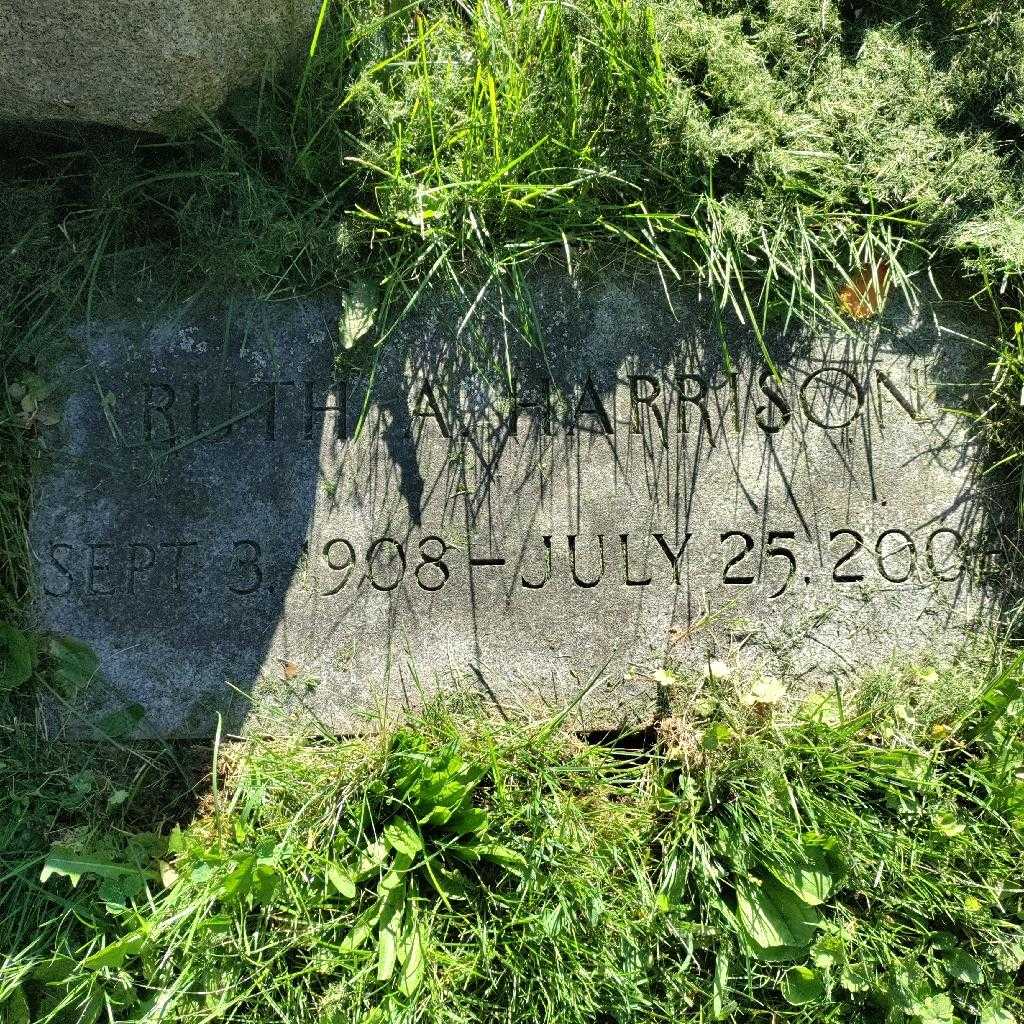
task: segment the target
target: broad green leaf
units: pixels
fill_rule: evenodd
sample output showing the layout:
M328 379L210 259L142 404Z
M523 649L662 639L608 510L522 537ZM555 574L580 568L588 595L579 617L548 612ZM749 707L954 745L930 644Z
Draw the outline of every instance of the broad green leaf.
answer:
M489 764L479 763L463 768L459 773L459 782L470 791L474 789L478 784L487 774L491 767Z
M242 858L223 880L221 884L221 894L224 898L231 899L240 898L249 892L253 883L253 875L256 864L256 858L252 854Z
M389 823L384 829L383 835L386 843L397 852L405 855L411 859L423 848L422 840L418 832L405 818L398 816Z
M366 335L374 326L378 303L378 291L373 282L361 276L346 290L343 300L343 310L339 323L339 335L343 349L350 349Z
M934 995L929 995L914 1004L911 1011L911 1015L917 1018L923 1024L946 1024L955 1020L954 1008L950 999L944 992Z
M724 953L720 951L716 959L712 993L712 1018L716 1020L722 1019L730 1012L732 1004L729 994L728 980L729 976L729 957Z
M272 901L281 881L281 873L276 863L268 859L261 858L254 869L251 893L254 904L267 907Z
M834 693L813 693L808 696L799 712L801 717L811 722L816 722L831 727L839 727L843 721L842 707L841 703Z
M752 953L762 959L772 961L796 959L813 939L819 918L816 910L794 894L773 880L748 879L737 885L737 914L750 945Z
M486 830L488 819L487 813L479 808L468 808L454 813L443 826L446 831L458 835L464 835L470 833L479 833Z
M27 635L12 625L0 623L0 693L13 691L27 682L31 675L35 658L35 650L34 645Z
M430 810L425 813L421 813L417 818L418 823L422 825L433 826L442 825L450 819L454 812L454 808L443 806L432 806Z
M352 928L340 944L339 948L341 952L352 952L361 948L372 933L379 922L384 901L379 899L358 916Z
M657 898L659 909L664 912L679 904L683 897L685 884L687 880L688 870L679 851L675 850L663 859L661 890Z
M953 813L949 811L942 811L932 815L932 826L935 831L947 838L954 838L962 834L966 829L966 825L958 821Z
M870 991L872 983L872 978L867 968L861 965L847 965L840 973L840 984L843 988L852 993L860 993Z
M958 948L957 936L951 932L945 931L935 931L929 936L931 945L933 949L943 954L948 953Z
M0 1024L30 1024L31 1017L28 1003L22 987L18 985L11 991L0 1005Z
M99 1019L106 1005L106 992L100 985L94 985L88 991L84 1006L74 1018L75 1024L95 1024Z
M70 977L74 972L78 965L76 961L69 957L61 955L57 955L43 962L34 968L31 974L32 979L47 984L59 983Z
M981 985L984 980L984 973L981 966L977 960L965 951L961 949L955 949L943 962L943 966L947 974L953 979L972 985Z
M138 954L145 944L145 937L141 932L135 931L109 944L102 949L86 958L82 964L86 969L95 970L108 967L120 967L126 958Z
M218 873L214 863L210 862L202 862L191 868L188 874L189 880L195 885L202 885L217 877Z
M716 723L708 727L704 733L701 740L701 745L703 749L708 751L715 750L727 743L733 736L733 732L728 726L723 723Z
M356 885L350 874L339 865L332 863L327 865L326 874L327 880L330 886L345 899L353 899L356 894Z
M231 915L226 913L222 913L209 916L204 918L200 926L203 931L213 934L220 935L227 934L232 930L233 924L233 919Z
M73 698L95 678L99 670L99 659L87 645L72 637L55 635L49 639L49 652L54 666L54 683L59 692L66 698Z
M106 738L118 739L128 735L145 719L145 711L141 704L132 704L123 709L109 714L100 719L95 725L96 730Z
M116 878L103 878L97 890L97 897L106 904L108 911L114 912L118 909L123 909L129 906L133 899L141 895L145 889L148 875L139 870L120 875Z
M187 844L185 835L179 825L175 825L172 829L167 840L167 849L168 853L180 854L184 852Z
M469 863L477 863L481 858L477 843L454 843L445 847L445 850L455 856Z
M827 971L846 962L846 953L844 941L840 935L827 933L822 935L816 940L812 949L812 959L814 966Z
M825 996L825 987L823 979L819 972L806 966L794 966L787 971L782 984L782 993L787 1002L794 1006L799 1006L822 1001Z
M444 811L453 813L459 809L471 794L472 787L463 783L445 778L433 784L417 787L412 796L412 802L419 817L426 818Z
M378 883L377 890L379 896L386 898L403 883L403 877L411 862L409 857L404 854L396 853L391 869L383 875Z
M787 864L775 862L767 866L774 878L810 906L818 906L826 900L832 890L833 880L823 849L812 847L807 847L800 850L799 859Z
M414 915L411 911L407 916L405 929L399 951L399 958L402 963L402 968L397 981L398 990L404 995L412 996L422 983L425 967L423 949L424 945L421 928Z
M377 980L382 981L388 980L393 976L397 955L397 950L400 932L405 906L405 887L404 883L389 891L380 916L378 935L378 949Z
M996 999L982 1007L979 1014L979 1024L1016 1024L1016 1019L1013 1013L1004 1007L1001 999Z
M405 902L404 909L404 916L398 936L396 947L396 956L398 964L404 964L408 958L412 945L414 932L417 924L416 903L412 898Z
M138 867L119 864L106 857L87 851L77 851L59 844L54 844L46 857L40 876L40 882L44 883L54 875L68 877L74 887L85 874L107 879L115 879L128 875L140 873ZM146 878L153 874L145 871Z
M526 868L526 861L520 854L508 847L500 844L489 842L477 842L474 846L476 852L479 857L500 865L510 872L517 874Z

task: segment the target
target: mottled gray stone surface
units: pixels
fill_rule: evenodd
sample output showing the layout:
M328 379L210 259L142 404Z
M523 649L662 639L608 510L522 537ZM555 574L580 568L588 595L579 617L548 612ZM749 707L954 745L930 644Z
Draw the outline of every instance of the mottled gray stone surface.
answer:
M94 122L137 129L163 129L193 111L217 108L231 89L254 77L284 54L294 53L307 41L315 23L320 0L162 0L83 0L70 4L41 3L37 0L6 0L0 7L0 118Z
M594 728L648 721L673 698L653 676L663 666L699 676L715 658L744 678L771 674L795 690L849 683L864 672L913 661L951 659L997 612L980 578L998 564L978 479L980 453L953 412L983 371L985 351L938 307L892 313L884 324L851 337L825 331L770 341L777 379L756 342L735 325L725 328L731 373L708 309L682 294L668 307L659 288L619 283L585 288L551 280L534 288L531 342L485 303L459 338L460 310L427 299L369 367L335 370L336 307L308 303L184 309L157 324L105 323L77 333L78 352L53 466L39 482L30 534L39 569L39 613L44 627L84 639L100 654L103 674L78 709L98 714L137 699L147 708L149 726L166 735L209 735L220 711L231 729L272 721L268 708L318 716L326 729L358 729L368 714L416 703L438 683L459 676L504 709L559 708L590 685L575 720ZM513 385L521 408L510 416Z

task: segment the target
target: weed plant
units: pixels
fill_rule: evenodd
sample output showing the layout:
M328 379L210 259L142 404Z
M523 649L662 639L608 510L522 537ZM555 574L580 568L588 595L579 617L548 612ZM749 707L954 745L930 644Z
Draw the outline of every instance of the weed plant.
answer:
M53 774L5 769L13 784L6 797L0 944L10 952L0 974L0 996L8 1021L564 1021L569 1022L788 1019L1006 1024L1021 1019L1024 909L1020 870L1024 805L1021 662L1004 670L958 713L931 717L890 697L851 711L820 695L787 724L775 721L770 705L743 706L723 695L686 726L668 723L654 748L588 744L547 724L487 722L468 701L438 703L420 720L371 738L308 744L258 741L215 749L211 783L193 820L172 827L176 808L153 814L153 783L175 774L167 755L138 752L129 760L72 772L60 752L48 751Z

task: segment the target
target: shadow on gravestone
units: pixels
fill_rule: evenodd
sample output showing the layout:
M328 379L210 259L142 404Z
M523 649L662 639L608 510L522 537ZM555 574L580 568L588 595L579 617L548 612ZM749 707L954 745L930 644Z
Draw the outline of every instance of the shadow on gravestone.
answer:
M154 327L107 323L80 334L85 361L74 377L55 463L40 482L31 529L44 627L85 640L100 656L103 677L62 714L69 732L82 734L89 720L136 701L146 709L148 728L167 736L209 736L222 714L225 729L353 731L417 703L448 679L466 680L499 712L550 714L585 694L572 719L586 729L640 725L672 709L661 666L699 680L713 657L735 668L738 680L770 673L798 693L917 659L951 661L999 619L995 592L981 577L991 569L992 501L979 479L983 453L957 415L985 356L956 323L929 320L928 309L893 311L882 325L851 336L820 330L771 339L772 372L757 342L733 322L720 340L709 308L685 293L666 298L658 285L606 281L589 289L555 276L535 279L526 305L495 294L468 310L444 298L426 298L368 367L338 372L333 350L339 307L311 301L183 308Z

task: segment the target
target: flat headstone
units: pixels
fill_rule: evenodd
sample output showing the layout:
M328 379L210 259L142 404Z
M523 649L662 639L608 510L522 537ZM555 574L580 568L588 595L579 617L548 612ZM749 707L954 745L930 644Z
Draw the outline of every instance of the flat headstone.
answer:
M934 306L900 311L854 334L822 327L759 341L734 323L717 330L711 308L684 294L666 300L659 287L608 282L588 289L551 279L537 284L527 310L485 300L469 315L451 302L425 300L383 346L336 355L339 307L327 303L235 304L180 309L156 323L108 322L75 331L62 422L50 440L55 454L38 486L31 528L42 627L83 640L99 655L102 675L73 702L68 727L136 701L162 735L209 735L221 713L225 727L360 729L384 710L392 715L456 677L500 709L544 714L575 702L572 720L592 729L644 723L673 704L672 678L700 678L712 661L730 667L737 681L775 676L794 692L854 683L868 673L910 663L950 661L992 626L998 610L984 578L998 568L980 450L961 415L986 354L963 326Z

